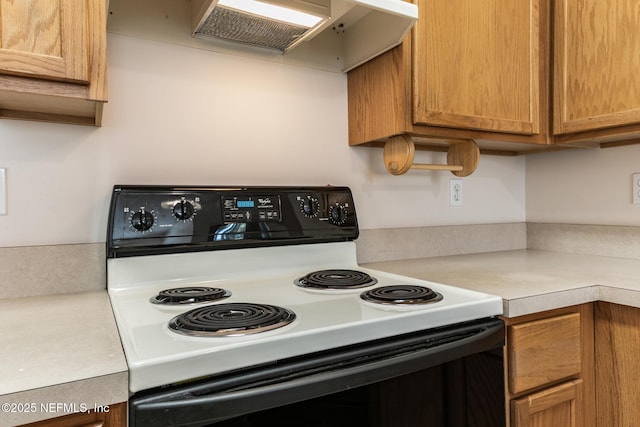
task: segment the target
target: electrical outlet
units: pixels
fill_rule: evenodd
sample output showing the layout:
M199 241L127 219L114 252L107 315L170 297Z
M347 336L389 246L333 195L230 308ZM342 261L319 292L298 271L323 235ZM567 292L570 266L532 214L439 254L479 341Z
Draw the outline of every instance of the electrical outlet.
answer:
M636 174L632 174L632 198L633 204L640 204L640 173L634 173Z
M7 196L6 175L6 168L0 168L0 215L7 215Z
M459 179L452 178L450 181L450 206L462 206L463 198L463 180Z

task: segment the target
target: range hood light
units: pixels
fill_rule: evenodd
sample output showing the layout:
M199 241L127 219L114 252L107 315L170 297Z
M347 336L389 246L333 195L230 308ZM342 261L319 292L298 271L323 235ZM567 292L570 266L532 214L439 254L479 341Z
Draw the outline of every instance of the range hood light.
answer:
M218 5L244 12L288 23L311 28L321 22L323 18L291 9L254 0L219 0Z

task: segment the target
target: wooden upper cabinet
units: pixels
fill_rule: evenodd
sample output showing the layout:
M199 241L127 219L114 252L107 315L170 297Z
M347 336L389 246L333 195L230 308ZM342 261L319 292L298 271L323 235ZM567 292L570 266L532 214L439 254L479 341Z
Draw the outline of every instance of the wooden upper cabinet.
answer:
M349 72L348 79L349 103L349 144L378 145L397 134L410 134L417 145L427 146L435 140L477 139L485 153L492 149L518 152L537 151L550 144L606 147L640 141L640 18L637 0L483 0L416 0L419 11L419 19L411 34L400 46Z
M399 46L350 71L348 77L349 145L367 144L376 145L394 135L409 134L418 148L437 149L448 142L465 139L476 139L484 152L509 153L532 150L549 143L549 90L549 9L547 0L510 0L418 0L419 18L409 37Z
M101 126L103 106L107 99L106 62L106 14L107 0L0 0L0 117L5 118Z
M639 19L640 9L636 0L557 0L555 4L554 85L554 134L563 134L640 123L640 42Z
M89 62L87 44L87 5L85 0L0 0L0 69L3 73L29 76L47 79L89 82Z
M541 66L540 25L541 21L539 0L518 1L506 0L424 0L419 3L419 19L415 29L413 41L414 109L414 123L419 124L525 134L536 134L540 132L540 112L539 107Z

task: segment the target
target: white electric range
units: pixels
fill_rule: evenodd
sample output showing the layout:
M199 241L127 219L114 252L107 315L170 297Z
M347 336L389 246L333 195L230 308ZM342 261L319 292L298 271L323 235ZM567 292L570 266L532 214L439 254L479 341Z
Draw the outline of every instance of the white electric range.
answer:
M503 312L500 297L359 267L356 257L357 220L351 191L345 187L194 187L116 186L112 197L107 252L108 290L129 367L131 399L130 425L177 425L167 413L174 414L175 419L186 420L194 413L201 414L182 425L203 425L249 411L245 409L210 410L218 398L229 407L229 400L279 397L265 407L333 390L326 376L346 382L350 374L339 366L358 366L350 386L371 380L359 361L364 357L383 366L398 366L418 349L453 353L473 351L467 349L490 332L493 345L500 345L503 325L496 317ZM431 342L430 330L441 339L442 346L423 343ZM397 352L406 338L411 341L411 350ZM293 384L276 378L293 375ZM331 355L332 363L317 362ZM276 384L276 389L266 390L264 385ZM315 385L299 386L309 379Z

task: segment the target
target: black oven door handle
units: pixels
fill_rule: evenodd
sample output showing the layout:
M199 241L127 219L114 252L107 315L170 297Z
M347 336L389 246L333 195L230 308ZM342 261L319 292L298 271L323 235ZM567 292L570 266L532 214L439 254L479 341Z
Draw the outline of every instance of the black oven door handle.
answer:
M147 395L133 396L130 400L130 426L200 426L246 414L370 384L436 366L474 354L502 347L504 342L504 323L498 319L486 319L482 321L464 324L437 334L425 332L421 335L412 334L399 340L369 343L341 352L337 350L328 355L322 354L318 358L311 355L303 360L297 358L289 363L285 361L260 368L256 371L237 372L230 378L211 378L208 382L182 386L169 390L162 390Z

